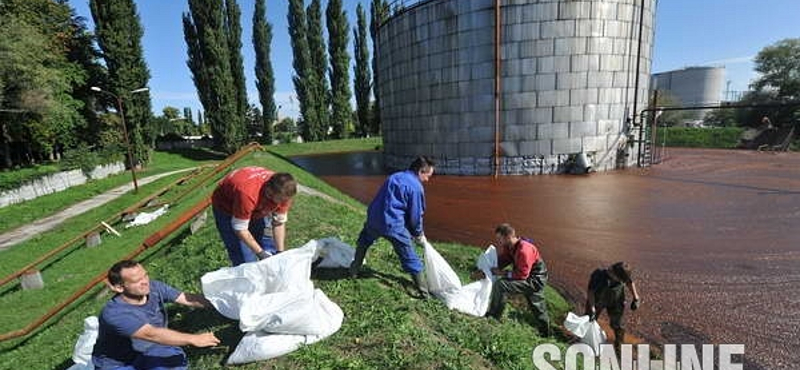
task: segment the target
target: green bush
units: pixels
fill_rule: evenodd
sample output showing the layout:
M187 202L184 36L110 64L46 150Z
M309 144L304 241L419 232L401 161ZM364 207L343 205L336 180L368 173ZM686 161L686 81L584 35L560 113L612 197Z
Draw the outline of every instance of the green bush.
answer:
M656 144L659 145L666 139L666 146L673 147L714 148L735 148L744 129L735 127L715 128L699 128L677 127L670 127L666 128L660 127L657 132Z
M66 170L79 169L89 178L93 169L100 163L100 156L87 145L82 143L76 148L67 150L64 155L64 159L61 163L62 169Z

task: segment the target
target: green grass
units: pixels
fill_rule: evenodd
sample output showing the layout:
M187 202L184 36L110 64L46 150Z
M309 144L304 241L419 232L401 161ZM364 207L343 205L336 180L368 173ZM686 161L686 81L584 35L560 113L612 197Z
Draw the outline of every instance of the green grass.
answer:
M662 126L657 133L656 145L661 145L666 135L666 146L671 147L712 148L724 148L726 149L735 148L744 129L735 127L721 128L700 128L670 127L665 130Z
M373 137L371 138L363 138L323 141L322 142L296 143L288 143L265 147L269 151L274 152L282 156L286 157L298 155L328 153L376 150L382 147L382 137Z
M24 202L0 208L0 233L8 231L20 226L50 215L75 204L132 181L130 170L99 180L91 180L85 185L68 188L63 191L46 195ZM221 155L203 150L188 150L177 152L154 152L149 166L141 172L137 172L138 179L157 174L207 164L213 161L224 159ZM141 196L147 195L145 191L139 191ZM0 173L5 176L16 172Z
M401 269L390 245L381 240L370 249L365 266L365 277L353 280L340 270L319 272L314 275L315 285L341 307L346 316L342 328L329 338L280 358L241 366L236 369L528 369L532 368L531 351L535 345L544 341L565 345L560 338L541 339L529 323L530 315L524 306L515 301L502 322L474 317L449 310L439 300L415 300L410 293L413 289L410 279ZM352 245L363 222L364 207L309 174L270 154L257 152L241 160L236 166L258 165L293 173L302 184L324 192L344 204L301 193L296 198L288 226L288 244L292 247L300 246L310 239L335 236ZM72 348L82 329L82 321L86 316L96 314L109 297L106 293L87 297L70 311L28 338L0 343L0 369L64 369L69 366ZM228 265L226 254L210 218L207 226L197 234L181 233L147 254L143 260L152 278L162 280L186 291L199 292L201 275ZM170 305L170 328L188 332L213 330L222 341L222 346L209 349L186 348L193 369L220 369L242 336L237 323L222 317L211 310L192 310ZM52 266L51 276L73 276L87 270L95 271L107 268L113 258L104 254L116 248L104 244L79 257L80 264L57 263ZM435 243L437 248L459 274L464 282L480 250L469 246ZM570 307L556 292L548 288L547 295L553 322L560 322ZM17 292L11 292L16 300L1 297L2 316L10 316L22 326L23 313L16 303L24 298ZM151 232L148 228L130 236L131 241ZM208 193L209 187L197 191L197 198ZM0 258L0 268L6 264L6 258Z

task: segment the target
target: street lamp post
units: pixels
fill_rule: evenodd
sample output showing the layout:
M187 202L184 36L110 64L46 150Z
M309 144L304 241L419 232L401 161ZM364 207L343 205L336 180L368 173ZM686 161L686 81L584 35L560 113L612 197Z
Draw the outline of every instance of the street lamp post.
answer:
M134 192L138 192L138 184L135 172L132 150L127 131L121 97L109 91L104 90L96 86L89 88L93 91L107 94L115 98L117 102L118 110L122 125L124 139L127 150L128 163L130 168L134 186ZM129 91L132 94L149 91L149 88L144 87Z

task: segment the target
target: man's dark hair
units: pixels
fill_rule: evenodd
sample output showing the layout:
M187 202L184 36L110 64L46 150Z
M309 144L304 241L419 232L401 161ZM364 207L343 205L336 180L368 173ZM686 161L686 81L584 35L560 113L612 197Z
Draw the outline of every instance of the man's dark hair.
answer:
M121 286L124 282L121 273L122 270L126 268L132 268L140 264L139 262L134 260L123 260L114 264L109 270L107 276L109 283L113 286Z
M617 262L612 265L610 269L622 282L627 283L632 282L632 272L631 268L629 264L625 262Z
M272 192L276 194L281 195L288 197L293 197L297 192L297 183L291 174L287 173L276 173L267 181L266 185Z
M502 223L495 228L495 234L498 234L504 237L514 236L516 235L516 231L515 230L510 224L506 223Z
M428 168L435 167L435 161L430 158L426 156L418 156L410 165L408 169L416 173L423 172L427 172Z

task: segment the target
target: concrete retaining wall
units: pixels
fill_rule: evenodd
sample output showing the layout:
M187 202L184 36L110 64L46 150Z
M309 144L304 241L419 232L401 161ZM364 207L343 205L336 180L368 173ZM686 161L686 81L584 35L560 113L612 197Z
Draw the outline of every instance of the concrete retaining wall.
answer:
M75 170L60 172L38 179L19 188L0 193L0 208L12 204L20 203L24 201L34 199L40 196L62 191L70 187L86 183L88 179L79 168ZM121 162L118 162L96 167L91 174L91 179L101 179L125 171L125 165Z

